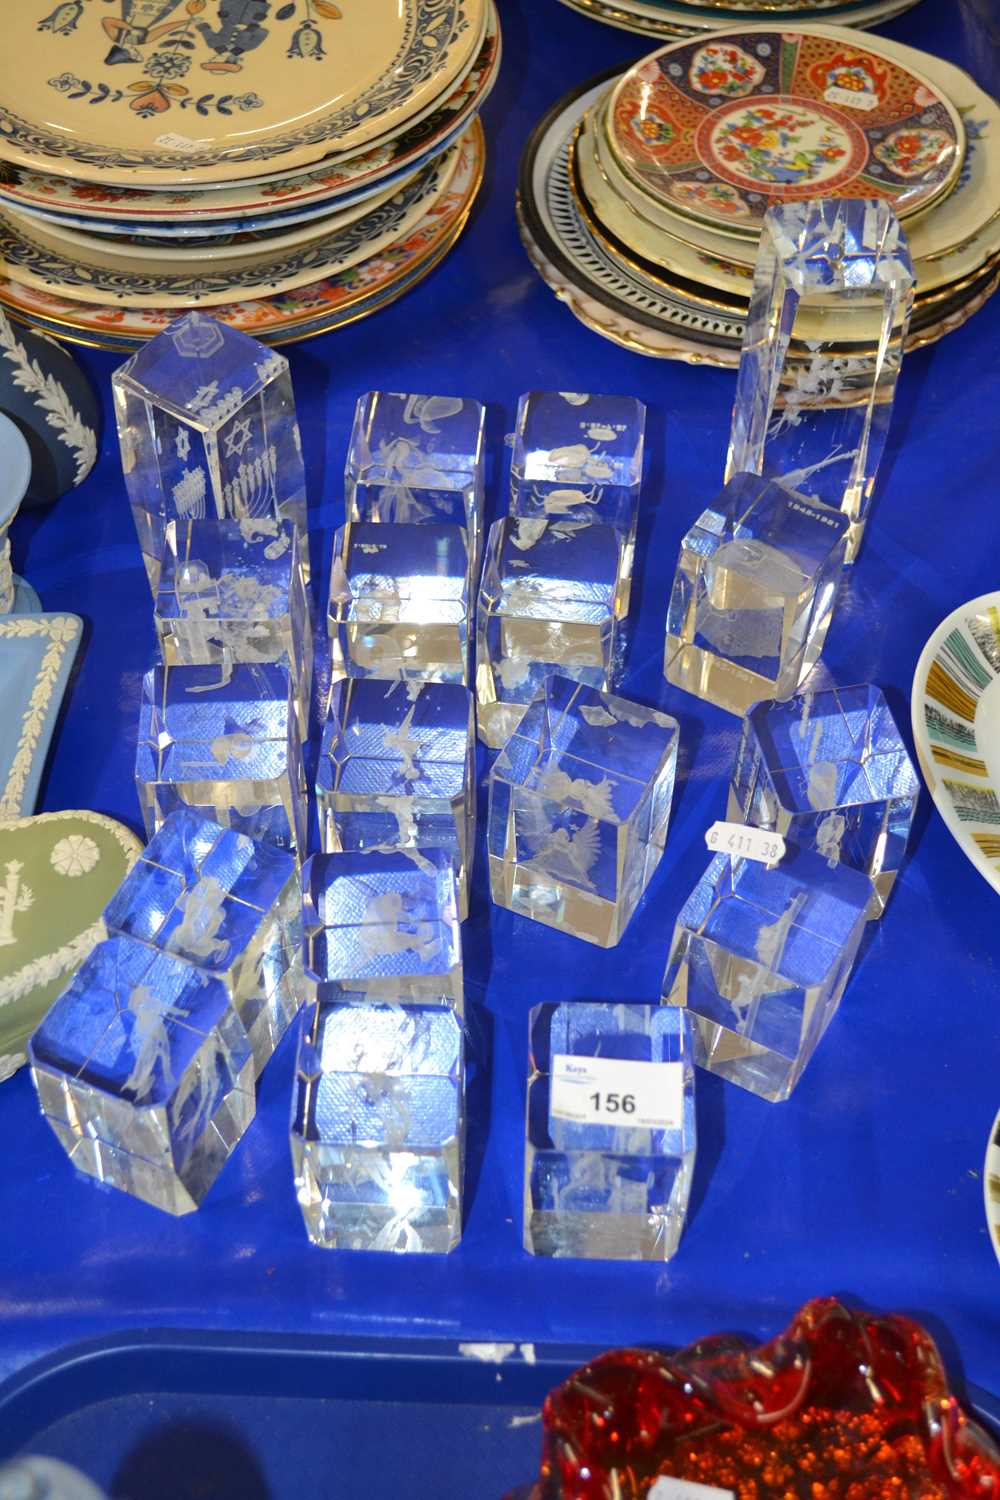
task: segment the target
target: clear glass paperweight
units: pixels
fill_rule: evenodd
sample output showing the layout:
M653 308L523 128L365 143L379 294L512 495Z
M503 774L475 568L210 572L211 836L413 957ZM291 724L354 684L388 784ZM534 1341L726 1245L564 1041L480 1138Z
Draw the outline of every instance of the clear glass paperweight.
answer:
M496 904L605 947L618 943L664 851L673 792L679 733L677 722L669 716L558 676L549 677L495 763L489 778L488 850L492 899Z
M802 693L784 702L764 701L753 706L746 714L730 786L727 819L773 830L802 847L815 849L832 866L841 861L867 873L875 884L871 917L881 916L904 858L919 793L920 781L881 690L871 684Z
M322 849L326 852L438 847L449 853L456 865L460 917L467 915L469 876L474 853L476 793L474 712L471 692L459 684L391 681L347 678L333 685L319 759L316 787Z
M151 588L156 592L169 524L178 520L274 517L292 523L299 535L301 568L308 583L309 564L304 467L287 358L252 338L195 310L182 316L114 372L112 383L125 481Z
M469 555L465 527L423 521L419 523L349 523L337 531L334 539L328 615L333 676L401 678L467 683L469 636Z
M464 1065L462 1024L451 1010L434 1005L373 1003L316 1004L306 1013L297 1061L291 1124L291 1144L296 1191L310 1240L323 1248L446 1254L461 1239L464 1138Z
M187 806L240 833L300 852L304 849L306 791L295 699L287 659L275 664L190 666L157 666L143 678L136 762L137 791L149 839L171 811Z
M467 527L475 554L481 537L484 497L484 406L474 399L443 396L430 396L371 391L357 399L345 472L345 503L349 520L383 522L440 522Z
M520 517L605 523L616 528L622 543L622 610L627 613L642 475L646 407L636 398L583 393L531 391L520 396L512 449L510 515Z
M165 553L154 603L154 619L163 660L169 665L205 665L229 660L236 664L279 661L284 654L290 663L301 736L307 735L313 652L311 615L298 558L298 538L294 528L269 517L236 522L207 520L177 523Z
M746 472L766 475L845 513L849 520L846 560L853 561L861 542L889 423L913 300L915 279L906 238L889 203L883 200L821 199L773 205L764 218L737 383L726 477Z
M546 678L556 672L601 690L611 690L620 673L624 648L622 612L622 550L618 534L612 526L560 520L506 518L490 527L478 605L476 674L477 720L480 737L493 749L505 744Z
M790 844L781 862L774 866L721 854L714 857L678 916L663 985L665 1004L686 1007L692 1019L696 1064L773 1102L788 1098L836 1011L859 948L873 891L871 880L862 872Z
M222 983L251 1041L257 1075L268 1061L303 1000L301 887L297 862L290 852L257 842L185 809L169 814L104 911L106 930L148 943L207 972Z
M670 682L739 716L759 698L786 698L795 693L820 656L831 619L843 567L847 516L755 475L739 474L730 479L714 504L703 512L683 539L668 610L664 674Z
M303 905L306 977L321 1003L337 1002L353 996L391 1001L410 1000L443 1005L464 1014L462 951L454 865L448 854L439 848L381 852L312 855L303 868Z
M76 1168L172 1214L183 1214L197 1208L255 1114L254 1065L251 1043L222 982L185 961L120 935L98 944L50 1010L29 1043L29 1058L42 1112Z
M684 1225L696 1151L694 1071L689 1020L683 1009L639 1004L573 1002L539 1005L530 1014L530 1050L526 1116L524 1195L524 1246L533 1255L663 1261L675 1254Z

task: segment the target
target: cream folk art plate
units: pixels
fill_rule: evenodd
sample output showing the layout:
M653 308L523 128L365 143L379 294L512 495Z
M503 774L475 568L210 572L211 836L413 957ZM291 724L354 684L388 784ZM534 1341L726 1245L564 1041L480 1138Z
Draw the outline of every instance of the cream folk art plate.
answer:
M5 9L0 71L0 152L8 161L89 181L158 186L196 182L225 182L313 162L388 135L443 95L473 59L482 35L487 0L156 0L19 0Z
M932 635L923 650L915 672L911 700L912 725L919 766L943 820L965 854L994 889L1000 892L1000 592L974 598L951 613Z
M24 1047L30 1035L71 976L104 934L100 915L142 849L140 842L126 827L107 817L87 811L62 811L0 823L0 1083L25 1062Z

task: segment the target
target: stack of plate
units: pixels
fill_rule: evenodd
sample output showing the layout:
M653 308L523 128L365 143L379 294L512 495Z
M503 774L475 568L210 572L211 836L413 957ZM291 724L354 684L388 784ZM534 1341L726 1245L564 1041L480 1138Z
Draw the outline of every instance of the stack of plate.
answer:
M0 302L17 318L63 337L119 350L135 349L187 308L199 307L271 344L303 338L366 315L394 299L436 265L460 234L482 179L485 148L478 113L498 73L501 40L494 0L365 0L362 5L324 0L77 0L21 0L5 18L0 63Z
M996 288L1000 269L1000 108L964 72L941 60L893 42L827 26L787 28L752 26L663 47L620 77L604 75L561 100L538 125L522 159L518 210L524 243L542 277L582 321L616 342L648 354L727 366L738 362L762 217L771 203L816 197L882 197L893 203L909 239L918 284L909 347L931 342L964 322Z
M862 28L878 25L912 7L918 0L563 0L569 7L608 24L639 34L673 38L694 37L712 30L759 23L795 24L814 19Z

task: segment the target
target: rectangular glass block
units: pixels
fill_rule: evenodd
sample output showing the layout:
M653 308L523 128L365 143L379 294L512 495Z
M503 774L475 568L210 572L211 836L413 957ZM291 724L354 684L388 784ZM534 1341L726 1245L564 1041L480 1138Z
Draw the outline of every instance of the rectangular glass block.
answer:
M728 819L774 830L802 847L815 849L832 866L841 861L868 874L875 885L870 917L882 915L904 857L919 794L919 778L881 691L871 684L802 693L784 702L764 701L753 706L745 717L729 791Z
M635 398L578 393L532 391L520 396L512 450L510 515L518 517L597 522L614 526L622 541L622 614L628 610L642 474L646 407Z
M258 1075L270 1058L303 999L301 886L297 862L290 852L257 842L184 808L166 818L103 912L108 933L119 933L154 946L206 971L221 982L249 1037Z
M613 687L621 671L625 642L621 609L623 582L621 541L614 527L597 523L508 517L492 525L488 537L478 606L476 675L477 719L480 737L493 749L505 744L546 678L555 672L606 692Z
M465 1118L463 1033L459 1019L448 1009L433 1005L371 1003L315 1004L306 1013L298 1053L292 1110L291 1143L296 1192L310 1240L323 1248L446 1254L461 1240Z
M889 203L883 200L820 199L774 205L764 218L737 383L725 478L747 471L779 479L787 486L843 512L849 521L846 561L853 561L861 542L888 429L913 301L915 280L907 240Z
M295 702L287 660L276 663L198 666L157 666L143 678L136 762L136 785L149 839L170 813L184 806L250 837L300 852L304 849L306 788Z
M466 527L476 552L482 532L484 497L484 406L469 398L418 395L370 391L357 400L345 471L345 502L348 520L383 522L439 522Z
M536 1006L530 1013L530 1049L525 1131L524 1246L530 1253L544 1256L666 1261L675 1253L683 1230L696 1154L694 1075L690 1022L684 1009L638 1004L576 1002ZM565 1059L575 1060L574 1111L588 1118L566 1118L555 1074L566 1069ZM647 1107L644 1125L629 1123L638 1103ZM587 1077L588 1062L599 1059L599 1077ZM645 1075L640 1098L628 1091ZM624 1086L609 1090L618 1073ZM612 1062L627 1064L616 1071Z
M254 1065L250 1040L222 982L179 958L117 934L98 944L55 1002L29 1043L29 1059L42 1110L76 1167L175 1215L196 1209L255 1114Z
M426 849L312 855L303 868L304 952L306 976L321 1004L338 1002L352 996L391 1001L408 1000L441 1004L463 1013L463 978L461 936L454 865L446 850Z
M713 505L704 511L683 539L668 610L664 674L671 683L740 716L759 698L786 698L794 694L820 656L831 619L842 571L847 518L841 511L822 506L780 485L748 473L732 476Z
M154 602L154 621L163 659L169 665L205 665L229 660L234 663L277 662L285 655L290 663L301 737L307 736L313 653L311 613L299 563L298 535L292 527L266 517L231 521L206 520L174 523L170 530Z
M333 678L369 676L468 684L470 558L465 528L427 521L419 523L349 523L335 532L328 615Z
M358 851L395 848L440 848L450 854L457 873L460 918L467 916L469 879L475 850L476 781L473 695L460 684L353 678L334 683L320 750L316 789L323 852Z
M663 983L665 1004L686 1007L692 1019L696 1064L773 1102L788 1098L837 1009L858 950L874 888L867 875L842 863L833 864L816 852L789 845L783 860L774 867L724 854L715 856L679 914Z
M252 338L194 310L183 315L114 372L112 383L123 468L132 512L151 587L155 595L170 521L275 517L291 524L298 532L300 566L308 583L309 556L303 459L287 358Z
M496 904L605 947L618 943L665 848L675 775L679 729L672 717L558 676L548 678L495 763L489 778L488 848L492 899Z

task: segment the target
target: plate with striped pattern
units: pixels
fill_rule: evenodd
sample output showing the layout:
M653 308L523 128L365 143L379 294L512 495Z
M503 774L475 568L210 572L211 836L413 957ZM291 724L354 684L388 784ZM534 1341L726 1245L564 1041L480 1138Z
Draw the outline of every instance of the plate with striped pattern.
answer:
M920 768L940 814L961 848L992 887L1000 892L1000 591L971 600L951 613L935 631L923 649L915 672L911 700L912 726Z

